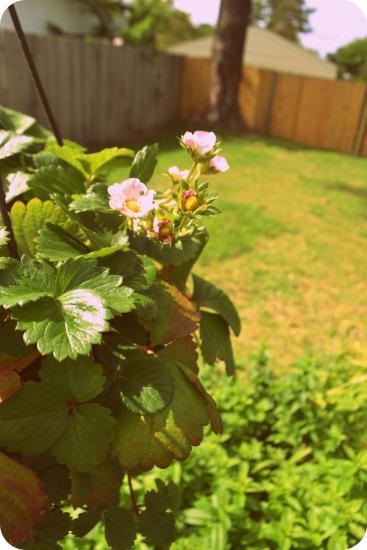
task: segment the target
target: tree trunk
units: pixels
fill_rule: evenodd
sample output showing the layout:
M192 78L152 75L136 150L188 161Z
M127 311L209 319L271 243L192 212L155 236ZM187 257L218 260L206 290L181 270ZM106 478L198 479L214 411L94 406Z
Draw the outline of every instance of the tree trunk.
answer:
M209 100L208 122L212 125L232 129L239 129L244 127L239 108L239 87L242 75L243 54L247 28L249 24L251 8L251 0L222 0L216 34L214 39L212 71Z

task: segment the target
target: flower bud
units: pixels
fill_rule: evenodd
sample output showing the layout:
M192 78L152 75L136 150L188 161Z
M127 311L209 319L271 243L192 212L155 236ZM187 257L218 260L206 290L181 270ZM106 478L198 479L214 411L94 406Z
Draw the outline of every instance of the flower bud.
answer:
M217 155L216 154L209 162L205 164L203 168L202 173L207 174L216 174L225 172L229 170L229 165L227 161L224 157Z
M187 190L183 192L182 197L182 209L186 212L193 212L199 207L200 203L199 201L197 192L194 190Z
M185 170L181 171L180 170L177 166L173 166L168 169L168 173L171 178L173 183L176 184L181 183L182 180L186 181L187 180L190 173L190 171L189 170Z
M214 172L219 173L225 172L229 170L229 165L226 159L222 156L217 155L210 161L209 165L212 170L214 170Z
M213 151L217 143L217 139L215 133L211 132L201 131L195 131L195 133L187 132L181 137L181 141L183 145L190 154L194 157L204 157L208 154Z
M155 218L153 224L153 230L155 235L161 242L166 243L171 243L173 239L173 233L172 226L170 220L166 219L158 220L160 219Z

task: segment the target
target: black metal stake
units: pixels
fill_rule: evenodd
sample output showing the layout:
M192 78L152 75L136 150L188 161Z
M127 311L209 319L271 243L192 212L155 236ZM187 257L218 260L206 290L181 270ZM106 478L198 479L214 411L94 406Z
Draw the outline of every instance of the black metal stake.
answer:
M44 88L35 64L18 16L14 5L9 6L9 12L17 35L22 48L30 70L37 90L44 108L46 112L49 122L58 144L62 147L63 143L61 135Z
M16 259L19 259L19 255L16 243L8 210L6 203L6 199L5 194L3 181L0 176L0 213L4 224L8 231L9 235L8 249L11 256Z

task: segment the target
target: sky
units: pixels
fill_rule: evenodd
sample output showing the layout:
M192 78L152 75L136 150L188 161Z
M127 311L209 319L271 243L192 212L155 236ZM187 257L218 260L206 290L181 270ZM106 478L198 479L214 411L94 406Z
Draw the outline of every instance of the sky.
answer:
M300 36L301 42L305 47L315 49L324 57L327 53L335 51L337 48L357 38L367 37L367 0L307 0L306 5L317 10L310 16L310 22L314 32ZM219 10L220 0L175 0L175 4L177 8L192 14L192 18L195 24L205 22L215 24Z

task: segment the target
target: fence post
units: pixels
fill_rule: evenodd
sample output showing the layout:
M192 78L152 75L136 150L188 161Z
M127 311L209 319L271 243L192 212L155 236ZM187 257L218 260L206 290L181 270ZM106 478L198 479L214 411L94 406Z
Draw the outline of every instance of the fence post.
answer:
M356 136L352 152L355 156L361 156L364 140L367 134L367 85L365 91L364 98L359 119L359 122L356 134Z
M271 117L276 91L278 76L277 72L273 71L272 75L267 105L263 124L262 133L267 136L269 135Z

